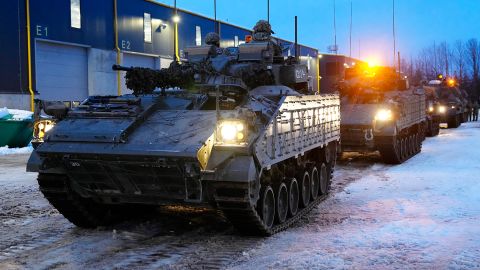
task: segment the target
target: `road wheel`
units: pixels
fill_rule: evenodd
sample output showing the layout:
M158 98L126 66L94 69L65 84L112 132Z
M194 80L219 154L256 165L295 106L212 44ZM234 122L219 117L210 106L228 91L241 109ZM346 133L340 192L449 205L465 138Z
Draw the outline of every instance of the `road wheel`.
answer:
M407 158L411 156L411 137L410 135L405 138L406 142L406 152Z
M409 144L409 148L410 156L412 156L416 154L416 141L415 136L413 133L411 136L410 134Z
M285 222L288 212L288 206L289 196L286 184L282 182L279 186L277 190L276 197L276 218L278 223L282 223Z
M407 145L406 138L401 138L401 159L404 160L406 159L408 155L407 151L407 147L405 146Z
M260 201L259 209L261 214L261 217L265 227L268 229L272 227L274 222L275 216L275 199L273 190L270 186L266 186L261 194Z
M288 191L289 195L288 210L289 216L295 216L298 210L299 204L299 189L297 180L293 177L290 181Z
M308 171L304 171L304 172L300 179L301 179L300 186L301 189L300 192L301 197L300 202L302 207L307 207L310 201L311 185L311 180Z
M332 152L332 157L330 161L327 161L328 164L329 162L332 168L332 169L336 166L337 156L338 146L336 141L332 142L327 146L331 149L330 150L331 154Z
M311 196L312 200L315 200L318 196L320 188L320 177L319 172L316 166L313 166L313 167L310 174L311 176Z
M416 154L420 152L420 147L419 140L420 142L419 138L421 136L417 133L416 132L413 136L414 152L414 154Z
M320 195L326 195L328 192L330 185L331 178L330 177L326 165L322 163L320 167L320 171L319 175L320 181L320 191L319 189Z

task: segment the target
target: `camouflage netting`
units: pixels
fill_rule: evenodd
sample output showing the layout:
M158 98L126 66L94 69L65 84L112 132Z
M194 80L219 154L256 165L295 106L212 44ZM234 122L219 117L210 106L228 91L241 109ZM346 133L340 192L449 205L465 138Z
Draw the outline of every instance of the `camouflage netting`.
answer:
M205 37L205 43L208 45L214 45L218 47L220 47L220 38L218 34L214 32L209 32Z
M173 62L168 69L155 70L144 68L138 68L140 67L133 68L126 73L126 86L133 91L133 95L151 94L156 88L165 89L177 87L187 89L191 87L194 83L194 74L193 69L189 66L183 65Z
M274 34L274 33L269 22L264 20L261 20L257 22L253 29L254 31L253 35L253 39L257 41L264 41L269 39L272 34Z

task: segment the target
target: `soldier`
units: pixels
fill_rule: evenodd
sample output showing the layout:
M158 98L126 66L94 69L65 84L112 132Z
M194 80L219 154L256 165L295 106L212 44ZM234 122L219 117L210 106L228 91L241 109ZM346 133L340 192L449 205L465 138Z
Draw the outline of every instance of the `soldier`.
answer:
M256 41L262 42L269 41L273 43L274 51L274 55L277 56L282 55L282 51L281 47L276 39L271 37L271 35L275 33L273 31L269 22L264 20L259 20L256 24L253 29L253 40Z
M218 34L214 32L209 32L205 37L205 43L208 45L212 46L208 54L211 57L215 57L218 55L223 54L223 50L220 47L220 38Z
M466 106L468 114L467 112L467 122L472 121L473 117L473 104L472 100L469 99Z
M472 121L478 121L479 105L478 100L476 99L473 104L472 109L473 107L473 117Z

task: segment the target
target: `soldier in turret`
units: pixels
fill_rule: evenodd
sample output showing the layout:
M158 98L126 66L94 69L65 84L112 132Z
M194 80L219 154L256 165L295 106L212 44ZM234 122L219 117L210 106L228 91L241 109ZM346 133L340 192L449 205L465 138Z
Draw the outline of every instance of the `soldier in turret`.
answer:
M219 55L223 54L223 49L220 48L220 38L218 34L214 32L209 32L205 37L205 42L206 44L211 46L210 51L209 49L208 55L213 58Z
M274 56L278 56L282 55L282 50L276 39L272 37L274 33L269 22L264 20L259 20L256 24L253 29L253 41L262 42L267 42L267 41L272 43L274 48Z

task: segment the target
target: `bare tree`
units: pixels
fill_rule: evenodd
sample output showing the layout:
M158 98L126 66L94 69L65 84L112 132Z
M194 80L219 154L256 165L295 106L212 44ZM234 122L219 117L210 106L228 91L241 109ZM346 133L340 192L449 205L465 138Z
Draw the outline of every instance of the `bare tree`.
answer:
M453 50L454 55L455 69L459 79L463 81L466 74L465 73L465 60L466 56L465 55L465 47L464 43L460 40L456 40L454 47L454 52Z
M467 63L470 65L470 71L472 75L471 78L472 80L469 88L470 92L474 97L478 98L480 90L479 74L480 68L480 45L477 39L471 39L467 41L466 46Z
M470 66L470 70L472 75L472 79L474 83L477 83L479 78L480 62L480 45L477 39L471 39L467 41L466 46L467 56L468 62Z
M451 61L453 53L452 52L449 45L445 42L443 42L439 44L439 45L436 49L436 53L438 61L438 65L437 69L439 73L443 74L448 77L448 76L452 75L451 70Z

